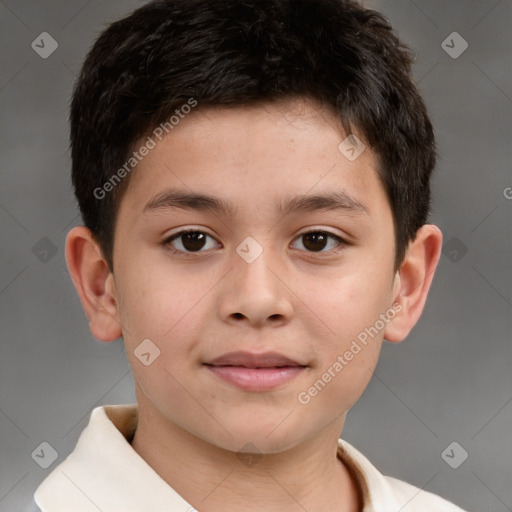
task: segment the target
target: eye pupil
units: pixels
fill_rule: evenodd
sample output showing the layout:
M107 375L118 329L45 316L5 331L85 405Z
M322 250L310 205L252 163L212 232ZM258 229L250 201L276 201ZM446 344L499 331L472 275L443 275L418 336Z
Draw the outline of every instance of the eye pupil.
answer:
M325 234L319 232L317 233L308 233L304 235L304 246L309 250L316 251L320 251L325 248L326 243L328 238Z
M189 232L181 235L182 237L182 242L185 249L190 251L199 250L204 247L206 239L205 233L197 232Z

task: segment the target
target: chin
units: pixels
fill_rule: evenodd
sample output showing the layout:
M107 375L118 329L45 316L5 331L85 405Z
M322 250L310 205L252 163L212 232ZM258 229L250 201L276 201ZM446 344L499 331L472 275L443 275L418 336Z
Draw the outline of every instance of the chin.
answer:
M223 449L242 454L274 454L283 452L292 448L299 443L305 432L300 432L300 436L297 435L297 429L291 432L286 428L274 427L274 430L266 428L264 429L253 423L252 425L224 426L233 436L224 435L220 438L212 439L208 439L209 442Z

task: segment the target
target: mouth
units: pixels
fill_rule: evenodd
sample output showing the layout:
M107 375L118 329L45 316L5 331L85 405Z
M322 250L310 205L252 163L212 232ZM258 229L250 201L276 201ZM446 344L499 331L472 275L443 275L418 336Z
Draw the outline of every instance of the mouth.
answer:
M308 366L276 352L270 352L259 354L254 354L247 352L231 352L203 364L217 377L229 384L247 391L265 391L279 387L289 382L305 370Z

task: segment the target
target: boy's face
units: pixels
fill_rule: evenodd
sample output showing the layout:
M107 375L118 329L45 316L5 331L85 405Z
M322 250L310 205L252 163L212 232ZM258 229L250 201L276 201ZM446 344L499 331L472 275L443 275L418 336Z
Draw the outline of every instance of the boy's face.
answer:
M184 118L138 165L119 208L114 247L114 279L118 311L127 353L136 383L139 406L151 409L183 429L219 447L238 451L249 441L263 453L282 451L314 437L327 427L341 430L346 412L364 391L376 364L385 330L398 286L393 270L395 245L392 211L377 175L377 157L368 147L352 162L337 148L346 137L330 113L320 113L316 105L299 100L262 107L199 110ZM217 358L238 350L251 354L278 353L300 365L286 369L251 369L210 364ZM147 207L156 197L169 191L212 196L230 206L230 214L209 209L165 206ZM294 201L336 193L345 199L342 207L299 209L285 212L278 207ZM147 366L133 352L147 338L159 348L161 354ZM184 229L202 232L202 236L179 236L165 246L162 242ZM151 345L143 345L151 353Z

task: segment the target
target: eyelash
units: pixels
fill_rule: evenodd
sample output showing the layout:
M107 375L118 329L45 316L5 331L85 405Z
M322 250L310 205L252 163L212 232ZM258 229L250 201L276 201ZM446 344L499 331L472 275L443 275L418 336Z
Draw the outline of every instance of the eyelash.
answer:
M186 229L173 234L162 241L161 245L171 252L182 256L191 257L206 251L192 251L188 252L177 249L171 245L173 241L188 233L201 233L206 235L213 239L215 238L206 232L196 229ZM322 234L326 235L330 238L334 239L338 242L338 246L334 249L326 251L305 251L308 253L318 255L316 254L336 253L342 250L347 246L350 245L346 240L330 232L323 230L312 230L299 234L295 240L299 239L304 236L310 234Z

